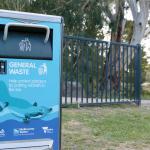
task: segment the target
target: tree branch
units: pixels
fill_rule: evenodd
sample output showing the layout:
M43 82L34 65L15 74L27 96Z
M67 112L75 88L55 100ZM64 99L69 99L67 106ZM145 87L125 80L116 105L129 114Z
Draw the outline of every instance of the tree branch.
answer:
M144 37L148 36L149 33L150 35L150 27L147 27L145 31Z
M85 8L87 7L90 2L90 0L86 0L86 1L82 7L81 9L84 13Z
M136 20L138 13L137 3L136 0L127 0L131 10L133 18L133 20Z
M52 9L51 12L52 12L56 11L62 8L63 8L64 5L60 5L62 6ZM65 3L65 5L67 5L71 3L73 1L71 0Z
M141 16L142 14L144 19L143 20L147 22L148 14L150 2L149 0L145 0L145 1L140 0L139 2L140 8L140 10Z

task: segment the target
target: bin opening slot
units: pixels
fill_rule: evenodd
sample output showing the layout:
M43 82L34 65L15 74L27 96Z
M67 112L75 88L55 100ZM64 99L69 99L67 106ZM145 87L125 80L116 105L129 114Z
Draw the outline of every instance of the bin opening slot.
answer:
M41 25L37 26L38 25L33 26L33 27L29 25L25 26L10 25L8 29L8 31L6 31L6 25L0 25L0 46L1 44L0 51L0 57L16 58L35 59L43 59L52 60L53 58L53 29L49 29L49 33L46 28ZM5 36L5 32L8 32L6 38ZM47 38L48 40L46 41ZM48 34L48 38L47 37Z

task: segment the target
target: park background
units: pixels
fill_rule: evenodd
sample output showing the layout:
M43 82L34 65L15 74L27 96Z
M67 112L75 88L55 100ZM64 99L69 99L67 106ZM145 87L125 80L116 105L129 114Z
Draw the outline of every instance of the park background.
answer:
M0 8L3 9L22 11L38 13L46 14L63 16L64 20L64 34L67 35L76 36L89 37L94 39L112 41L120 42L124 42L128 44L141 44L143 52L142 53L142 99L150 99L150 44L149 40L150 36L150 23L149 2L148 0L142 1L136 0L138 1L132 0L0 0ZM135 8L131 6L136 6ZM141 26L139 25L141 22Z
M150 7L149 0L0 0L0 8L4 9L38 13L63 16L64 18L64 34L72 36L80 36L93 39L119 42L123 42L129 44L141 44L142 48L142 99L146 100L150 100L150 44L149 40L150 36ZM88 108L84 108L80 109L72 108L63 109L62 122L63 120L62 129L62 149L69 150L69 149L86 150L121 150L150 150L150 135L149 137L150 130L150 109L146 102L146 106L138 107L134 105L123 105Z

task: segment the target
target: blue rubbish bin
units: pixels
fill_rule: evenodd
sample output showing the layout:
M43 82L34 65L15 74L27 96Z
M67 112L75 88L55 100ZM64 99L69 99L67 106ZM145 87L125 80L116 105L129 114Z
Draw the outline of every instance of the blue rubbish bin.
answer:
M60 107L61 101L61 92L60 88L61 78L61 51L62 45L63 23L63 17L21 12L2 10L0 10L0 81L0 149L17 149L21 150L26 149L32 149L37 150L52 149L56 150L60 149L60 141L61 113Z

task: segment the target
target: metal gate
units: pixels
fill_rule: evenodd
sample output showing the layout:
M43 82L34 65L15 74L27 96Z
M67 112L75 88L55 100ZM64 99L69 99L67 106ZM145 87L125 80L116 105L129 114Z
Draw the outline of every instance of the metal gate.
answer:
M141 86L141 49L140 45L130 45L123 43L111 42L96 40L88 38L68 36L64 37L63 62L63 72L62 95L62 105L65 106L71 104L78 104L81 106L95 106L103 104L134 103L140 106L141 98L140 100Z

